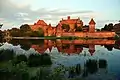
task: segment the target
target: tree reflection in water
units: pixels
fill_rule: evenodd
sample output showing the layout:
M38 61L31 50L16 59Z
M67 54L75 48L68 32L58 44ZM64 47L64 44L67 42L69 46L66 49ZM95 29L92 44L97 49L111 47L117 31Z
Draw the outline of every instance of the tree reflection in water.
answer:
M97 72L98 70L98 65L97 67L98 63L97 65L97 60L87 60L86 64L85 65L87 71L92 74Z
M108 51L112 51L114 46L115 45L104 45L105 49L106 47Z
M58 67L58 71L61 72L63 71L64 73L64 69L66 73L67 71L69 76L67 77L69 78L74 78L78 76L81 77L86 77L91 74L94 74L98 72L98 70L102 68L102 69L106 70L107 66L107 61L103 59L96 60L94 59L90 59L86 61L83 68L82 69L81 64L79 64L72 66L68 68L64 66L63 68L63 64L61 67Z

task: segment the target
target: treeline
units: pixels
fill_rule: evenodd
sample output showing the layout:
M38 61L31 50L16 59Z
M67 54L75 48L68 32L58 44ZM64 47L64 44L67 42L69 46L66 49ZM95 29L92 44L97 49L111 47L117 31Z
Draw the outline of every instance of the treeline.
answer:
M10 32L10 36L15 37L39 37L44 36L44 33L42 28L40 28L36 31L33 31L28 24L23 24L25 25L21 25L20 28L21 29L15 28L11 28L13 29L7 30Z
M110 23L107 25L106 23L105 26L102 28L100 29L102 30L98 29L96 30L98 31L115 31L116 33L120 32L120 23L118 23L114 25L112 24L114 23Z

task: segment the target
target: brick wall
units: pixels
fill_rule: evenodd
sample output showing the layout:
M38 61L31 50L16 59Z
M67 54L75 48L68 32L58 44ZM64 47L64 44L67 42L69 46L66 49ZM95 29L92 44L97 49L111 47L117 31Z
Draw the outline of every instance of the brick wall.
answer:
M103 38L114 37L115 36L115 32L97 32L93 33L87 32L77 32L73 33L69 32L65 32L61 34L63 35L61 36L73 36L80 37L84 37L97 38Z

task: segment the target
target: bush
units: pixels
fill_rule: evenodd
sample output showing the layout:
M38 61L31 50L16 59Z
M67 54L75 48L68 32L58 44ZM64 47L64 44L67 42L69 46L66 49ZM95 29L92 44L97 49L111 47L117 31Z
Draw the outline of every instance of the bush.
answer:
M99 60L99 68L106 68L107 66L107 61L105 60L101 60L103 59Z
M17 64L23 61L26 62L27 62L27 57L24 55L17 55L15 59L13 60L14 64Z
M97 62L97 60L87 60L86 65L87 71L92 74L98 71Z
M6 49L8 50L1 50L0 53L0 61L8 61L13 59L14 55L14 54L13 50L10 50Z
M114 39L118 40L119 38L120 40L120 36L116 35L115 35Z
M10 60L8 64L9 64L9 65L3 68L0 68L0 79L3 80L29 80L29 75L26 65L26 63L22 62L18 64L13 66Z
M41 64L44 65L51 65L52 63L51 59L49 55L45 53L46 54L41 55Z
M28 59L28 65L31 67L36 67L41 65L41 55L37 54L31 54Z

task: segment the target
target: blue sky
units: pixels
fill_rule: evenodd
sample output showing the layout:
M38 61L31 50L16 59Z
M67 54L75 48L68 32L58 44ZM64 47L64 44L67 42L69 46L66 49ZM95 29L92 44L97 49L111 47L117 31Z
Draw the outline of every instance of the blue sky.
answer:
M5 29L10 28L15 26L19 27L22 24L27 23L31 24L35 22L39 19L44 19L48 24L50 23L54 25L55 26L59 21L62 17L65 18L68 16L70 16L73 18L75 18L80 17L86 25L89 22L90 18L94 18L97 24L97 28L100 28L104 26L104 24L112 22L114 23L118 22L119 19L120 21L120 0L1 0L0 4L2 4L0 11L3 13L1 14L0 15L0 21L3 23L7 23L3 26L6 26L2 29ZM8 14L4 15L7 11L11 14ZM6 11L4 10L5 8L6 10ZM10 10L12 11L8 11L9 10ZM9 3L9 7L8 5ZM3 1L5 2L2 2Z

